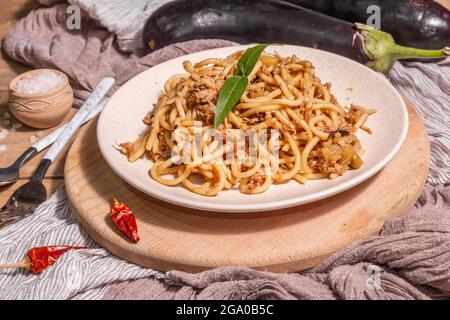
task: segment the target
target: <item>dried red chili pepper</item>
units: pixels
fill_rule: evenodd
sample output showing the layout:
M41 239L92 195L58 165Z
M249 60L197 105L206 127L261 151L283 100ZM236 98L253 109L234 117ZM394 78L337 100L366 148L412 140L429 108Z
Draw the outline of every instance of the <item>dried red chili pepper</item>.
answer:
M133 213L127 205L121 202L113 195L113 205L111 209L110 215L112 220L119 230L124 234L130 239L137 243L140 239L138 233L137 223Z
M65 246L47 246L45 247L38 247L28 250L27 254L23 260L23 261L18 263L5 265L0 265L0 268L23 268L28 270L34 274L39 274L41 273L50 266L54 264L60 256L70 250L81 249L87 249L83 247Z

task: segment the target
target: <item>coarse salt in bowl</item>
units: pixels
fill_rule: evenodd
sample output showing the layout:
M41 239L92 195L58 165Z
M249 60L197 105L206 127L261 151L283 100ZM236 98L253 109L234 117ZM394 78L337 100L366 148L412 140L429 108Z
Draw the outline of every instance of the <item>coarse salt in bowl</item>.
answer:
M42 93L47 92L55 88L64 82L64 76L49 70L42 70L41 72L35 73L23 78L18 81L16 87L16 91L20 93L29 94Z
M54 127L62 121L69 111L73 103L73 91L65 74L57 70L47 69L37 69L22 74L11 81L9 88L9 107L11 112L16 118L29 126L42 129Z

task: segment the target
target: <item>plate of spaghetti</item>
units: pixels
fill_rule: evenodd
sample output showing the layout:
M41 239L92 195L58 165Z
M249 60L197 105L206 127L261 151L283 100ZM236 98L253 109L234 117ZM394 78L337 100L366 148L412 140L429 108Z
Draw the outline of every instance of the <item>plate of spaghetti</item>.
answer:
M100 115L97 128L97 138L102 155L114 171L129 184L151 196L176 205L214 212L253 212L275 210L304 204L323 199L347 190L365 181L381 170L397 153L406 137L408 126L408 114L403 100L399 94L383 76L366 67L346 58L319 50L289 45L277 45L266 48L254 63L244 82L239 80L239 61L250 46L227 47L194 53L162 63L143 72L124 84L111 98ZM232 100L234 94L236 103L229 105L222 103L224 98ZM236 96L240 85L243 93ZM218 120L218 113L223 113L222 119Z

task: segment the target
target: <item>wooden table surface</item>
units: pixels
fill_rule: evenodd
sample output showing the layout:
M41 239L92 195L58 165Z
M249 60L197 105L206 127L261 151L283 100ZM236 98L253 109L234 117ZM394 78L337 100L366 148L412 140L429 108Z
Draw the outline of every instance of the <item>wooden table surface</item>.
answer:
M22 152L32 145L29 139L40 131L23 125L17 132L10 132L6 138L0 141L0 144L7 145L7 150L0 153L0 167L6 166L13 162ZM8 84L15 76L31 68L12 61L2 51L0 54L0 129L5 128L10 129L11 125L5 125L3 115L8 109ZM25 15L32 9L39 5L38 0L0 0L0 39L2 39L15 22ZM27 181L34 171L45 152L43 152L23 166L21 173L22 178L19 182L9 187L0 188L0 207L7 200L12 192ZM66 155L64 151L51 167L44 182L50 194L54 191L57 186L63 183L63 168ZM439 0L438 1L450 9L450 0ZM40 134L46 135L52 131L52 129L44 130ZM72 110L65 121L71 117L76 110ZM13 124L18 121L14 119L11 119Z

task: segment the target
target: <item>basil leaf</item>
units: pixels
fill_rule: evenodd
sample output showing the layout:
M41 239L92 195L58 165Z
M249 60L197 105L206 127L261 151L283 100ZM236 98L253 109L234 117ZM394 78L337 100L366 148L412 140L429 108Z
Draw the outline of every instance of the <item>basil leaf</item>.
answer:
M237 71L238 75L244 76L247 77L250 75L258 60L263 51L267 48L268 45L264 44L260 44L260 45L255 46L246 50L246 51L241 57L238 62L237 67Z
M216 106L214 126L216 128L223 122L227 115L234 107L240 100L246 89L248 85L248 77L234 76L225 81L221 88Z
M220 91L216 107L214 126L217 128L224 120L229 112L230 112L239 101L243 94L244 94L249 82L248 78L256 64L261 54L268 45L262 44L246 50L239 60L237 66L237 76L234 76L225 81Z

